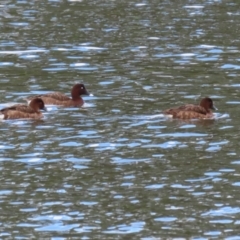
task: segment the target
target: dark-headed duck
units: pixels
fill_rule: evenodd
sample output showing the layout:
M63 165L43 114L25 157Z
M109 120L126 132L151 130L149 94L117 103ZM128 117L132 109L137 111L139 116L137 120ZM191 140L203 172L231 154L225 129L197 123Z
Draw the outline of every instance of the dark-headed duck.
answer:
M0 118L5 120L8 119L39 119L43 117L42 113L38 110L42 110L46 111L46 109L43 100L39 98L35 98L30 101L29 105L19 104L14 105L0 110Z
M169 116L169 114L172 118L187 119L209 119L213 117L213 115L211 109L215 110L216 109L214 106L212 99L208 97L206 97L202 99L199 105L189 104L178 107L165 110L163 113Z
M35 97L41 98L44 102L45 104L58 105L64 106L67 107L77 107L77 106L81 107L84 103L83 98L82 100L81 95L90 95L83 84L76 84L72 87L71 94L72 99L62 93L60 92L56 92L45 94L27 98L27 102L28 101Z

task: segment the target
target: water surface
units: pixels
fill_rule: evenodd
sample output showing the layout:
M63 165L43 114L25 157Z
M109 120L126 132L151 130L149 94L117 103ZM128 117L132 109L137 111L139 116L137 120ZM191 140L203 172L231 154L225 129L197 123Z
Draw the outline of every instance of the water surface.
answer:
M177 239L240 239L238 218L240 211L238 194L240 185L239 114L240 97L239 92L239 39L238 35L239 1L233 1L147 1L30 1L4 0L0 7L1 30L0 47L0 108L10 103L21 102L29 95L58 91L69 94L73 83L82 82L94 96L84 97L86 104L83 108L58 108L50 106L42 121L0 121L0 158L1 180L0 197L1 219L0 226L2 238L28 239L33 238L70 239L135 239L149 240L166 238ZM189 102L198 103L203 96L211 96L219 110L215 113L218 119L209 121L181 121L164 118L160 112L166 108Z

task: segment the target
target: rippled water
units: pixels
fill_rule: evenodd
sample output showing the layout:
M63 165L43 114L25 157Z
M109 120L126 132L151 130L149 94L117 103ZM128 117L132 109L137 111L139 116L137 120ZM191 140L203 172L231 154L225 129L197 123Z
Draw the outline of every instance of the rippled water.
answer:
M62 239L132 239L152 240L157 239L240 239L238 218L240 211L238 194L240 185L239 112L240 97L239 68L239 1L226 1L114 1L14 1L6 0L1 2L0 11L0 108L15 102L22 102L26 96L58 90L69 95L73 83L82 82L94 96L84 97L85 103L83 108L59 108L50 106L42 121L0 121L0 158L1 180L0 196L1 206L0 237L19 239L41 238ZM167 119L160 113L166 108L189 102L197 103L202 96L211 96L218 108L216 120L194 121L183 121Z

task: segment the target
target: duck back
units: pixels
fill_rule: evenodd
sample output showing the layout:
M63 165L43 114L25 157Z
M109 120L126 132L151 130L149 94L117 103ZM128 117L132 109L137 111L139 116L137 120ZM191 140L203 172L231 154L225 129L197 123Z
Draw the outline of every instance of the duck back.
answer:
M206 114L210 112L208 111L204 108L199 105L190 104L186 104L188 105L185 105L175 108L168 109L163 112L166 114L175 114L180 111L194 112L202 114Z
M213 114L211 113L203 114L198 112L190 111L183 111L179 110L181 111L176 111L171 113L171 114L173 118L184 119L209 119L213 118Z

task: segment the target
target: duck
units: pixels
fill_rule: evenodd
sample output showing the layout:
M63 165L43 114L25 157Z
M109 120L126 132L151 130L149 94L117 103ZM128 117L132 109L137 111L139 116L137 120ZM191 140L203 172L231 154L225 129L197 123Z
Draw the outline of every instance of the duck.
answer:
M163 112L164 114L173 118L182 119L211 119L213 118L213 114L211 110L216 110L216 108L213 103L213 100L207 96L200 101L199 105L189 104L188 104L174 108L172 108L168 109Z
M83 84L78 83L73 86L71 90L71 98L60 92L54 92L41 95L34 96L26 98L26 99L28 102L32 99L38 97L36 98L40 98L44 101L45 105L59 105L67 107L81 107L84 103L83 98L82 100L81 95L90 95Z
M9 107L4 108L0 110L0 118L4 120L11 119L39 119L43 117L42 113L39 111L42 110L46 111L45 105L42 99L38 98L34 98L30 101L29 105L21 104L16 104Z

